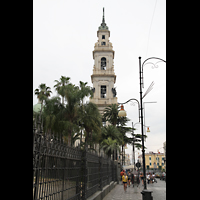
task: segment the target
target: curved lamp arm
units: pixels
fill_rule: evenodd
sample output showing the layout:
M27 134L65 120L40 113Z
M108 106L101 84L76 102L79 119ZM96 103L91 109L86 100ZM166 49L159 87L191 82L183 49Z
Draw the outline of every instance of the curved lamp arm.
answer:
M166 61L160 58L155 57L152 57L148 58L145 60L144 61L142 64L141 69L141 71L142 85L144 89L144 82L143 78L144 80L143 75L143 70L144 64L151 64L154 66L152 67L157 67L156 63L157 64L159 62L165 62L166 64ZM151 62L147 63L145 62L151 59L155 59L159 60L159 61L155 63ZM138 58L141 59L141 57Z
M140 104L138 100L134 98L132 98L127 101L123 103L117 103L120 104L125 104L132 100L133 100L137 101L138 105L139 119L139 123L140 121L140 110L139 112L140 108Z

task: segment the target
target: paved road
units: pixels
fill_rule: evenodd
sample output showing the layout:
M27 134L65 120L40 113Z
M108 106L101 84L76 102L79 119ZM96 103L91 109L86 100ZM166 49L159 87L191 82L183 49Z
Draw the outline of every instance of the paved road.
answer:
M153 200L166 200L166 182L164 180L156 179L157 181L157 183L149 184L147 184L147 188L148 190L152 190L153 191L152 196L153 196Z
M133 189L133 186L127 187L127 192L124 192L123 186L121 182L119 183L121 184L117 184L114 189L103 198L103 200L138 200L142 200L142 196L141 191L143 190L143 186L141 184L137 187L136 185ZM152 191L153 200L166 200L166 182L158 179L156 183L151 184L147 184L147 188L148 190L152 190L153 192Z

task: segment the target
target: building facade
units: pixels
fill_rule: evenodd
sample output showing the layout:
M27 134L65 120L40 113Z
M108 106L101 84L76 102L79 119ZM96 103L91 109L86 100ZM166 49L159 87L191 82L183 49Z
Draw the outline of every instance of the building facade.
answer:
M96 104L101 114L103 113L104 109L108 106L112 104L117 104L116 90L114 86L114 85L116 81L116 76L114 70L114 53L115 53L113 49L112 43L109 41L110 33L109 29L105 22L104 12L104 8L103 11L103 17L102 21L101 26L99 26L97 33L98 40L95 44L93 52L94 65L93 68L93 73L91 76L91 80L93 84L93 94L94 92L93 98L90 98L90 101Z
M165 157L164 160L164 164L165 170L166 172L166 140L163 144L164 152Z
M165 169L164 163L165 157L164 153L159 153L161 152L155 153L151 151L149 153L145 153L145 164L146 170L160 170L160 171ZM138 156L139 162L142 164L143 163L142 158L142 154Z

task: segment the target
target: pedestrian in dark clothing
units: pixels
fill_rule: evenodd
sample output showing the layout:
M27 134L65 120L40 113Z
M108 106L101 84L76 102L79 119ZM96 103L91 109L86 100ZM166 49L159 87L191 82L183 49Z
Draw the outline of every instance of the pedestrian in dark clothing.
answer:
M140 178L139 174L136 175L137 183L137 188L139 186L140 182Z
M131 173L131 181L133 185L134 188L134 180L135 178L134 173Z
M131 174L129 170L128 175L128 184L130 188L131 177Z

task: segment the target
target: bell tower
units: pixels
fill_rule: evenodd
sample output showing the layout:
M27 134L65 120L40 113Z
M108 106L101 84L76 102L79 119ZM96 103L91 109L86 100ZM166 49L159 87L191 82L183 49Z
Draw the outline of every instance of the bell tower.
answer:
M116 81L116 76L114 72L114 53L115 53L113 49L112 43L109 41L110 33L109 29L105 22L104 11L104 7L103 9L103 16L101 26L99 26L97 33L98 40L95 44L93 52L94 65L93 68L93 73L91 76L91 80L93 84L93 98L90 99L91 102L96 103L98 107L101 114L102 114L104 109L109 105L113 104L117 104L116 89L114 85Z

